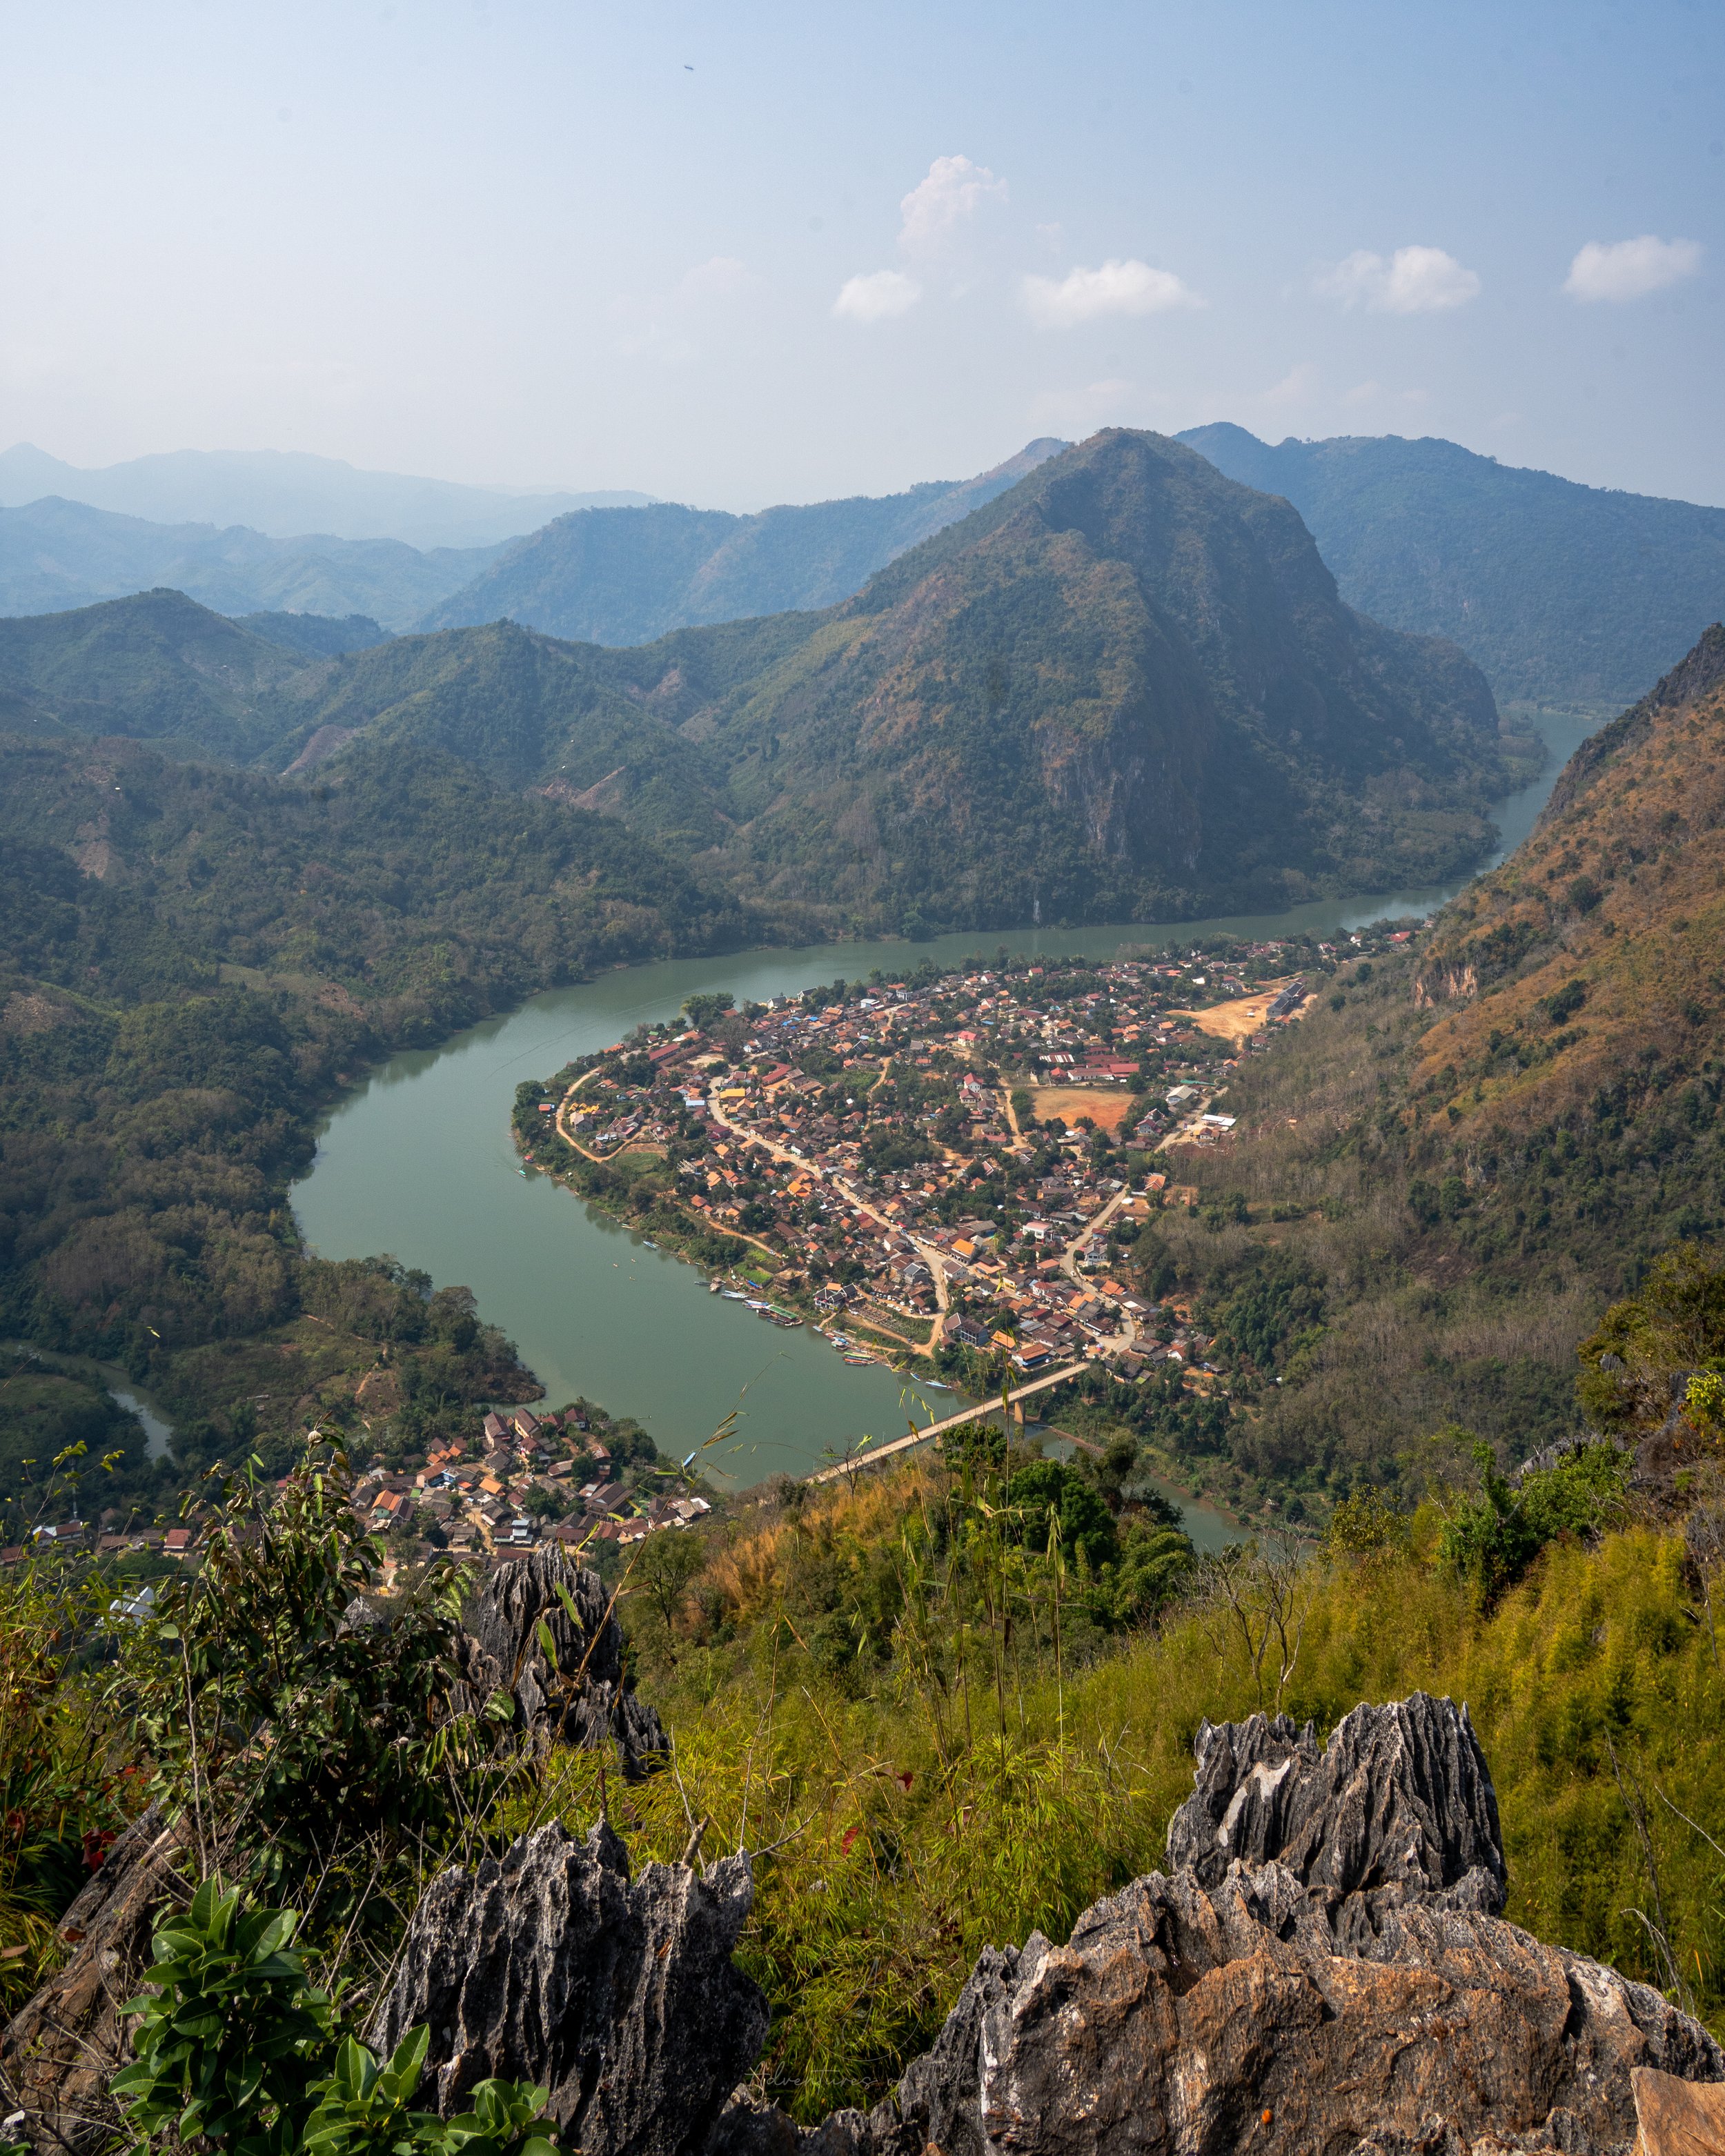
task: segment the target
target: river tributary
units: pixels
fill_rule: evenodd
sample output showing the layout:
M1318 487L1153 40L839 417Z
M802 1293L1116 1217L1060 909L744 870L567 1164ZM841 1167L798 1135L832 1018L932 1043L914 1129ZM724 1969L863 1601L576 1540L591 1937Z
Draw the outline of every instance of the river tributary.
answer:
M863 1439L882 1439L952 1412L956 1397L880 1367L850 1368L809 1329L788 1332L708 1292L703 1276L539 1173L521 1173L508 1126L516 1084L551 1075L574 1055L615 1042L636 1024L671 1018L696 991L726 989L741 1002L799 992L819 983L986 951L1112 957L1122 944L1186 946L1209 932L1264 937L1301 931L1330 933L1381 918L1424 916L1463 886L1451 886L1202 921L969 932L927 942L830 944L643 964L536 997L516 1012L474 1026L437 1050L398 1055L341 1103L326 1122L311 1173L295 1189L295 1208L308 1241L326 1257L388 1252L443 1283L470 1286L485 1317L507 1330L557 1406L580 1394L646 1426L665 1451L688 1452L736 1410L736 1437L706 1461L737 1484L809 1470ZM1543 721L1552 757L1538 782L1498 808L1505 852L1525 837L1562 764L1592 727L1567 716ZM1194 1539L1214 1548L1233 1532L1220 1515L1180 1497Z

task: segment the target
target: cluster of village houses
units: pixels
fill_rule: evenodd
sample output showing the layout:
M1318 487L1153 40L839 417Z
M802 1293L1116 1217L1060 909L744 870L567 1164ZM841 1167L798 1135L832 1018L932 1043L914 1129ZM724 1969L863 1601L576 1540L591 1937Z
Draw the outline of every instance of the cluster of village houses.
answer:
M453 1553L483 1558L502 1557L548 1540L575 1549L608 1542L626 1545L659 1530L685 1527L712 1509L708 1500L672 1478L658 1491L645 1491L638 1475L616 1466L610 1447L593 1427L587 1410L577 1407L540 1414L526 1408L485 1414L477 1444L454 1439L431 1451L421 1468L394 1473L376 1471L362 1480L354 1491L354 1510L375 1532L410 1527Z
M1300 1012L1307 988L1301 975L1276 977L1289 947L1266 942L1214 958L1076 961L950 974L924 986L898 983L750 1008L741 1047L716 1047L709 1028L662 1029L609 1051L541 1110L591 1158L677 1151L679 1192L688 1214L758 1250L757 1313L793 1323L799 1301L852 1358L900 1348L969 1349L1031 1375L1080 1358L1099 1358L1128 1378L1172 1366L1198 1384L1223 1376L1207 1358L1214 1344L1178 1300L1158 1305L1119 1278L1121 1251L1158 1210L1199 1195L1177 1178L1180 1151L1226 1142L1234 1118L1213 1108L1238 1063ZM583 1548L690 1526L711 1507L676 1477L619 1469L588 1409L488 1412L470 1440L447 1441L418 1467L369 1472L355 1489L355 1512L369 1529L495 1563L548 1541ZM77 1520L36 1529L35 1540L89 1552L196 1558L198 1525L103 1533ZM1383 926L1317 948L1319 963L1404 944L1408 932ZM1260 1000L1224 1054L1199 1020L1255 992ZM967 1195L1000 1193L986 1210L965 1210ZM1106 1122L1116 1142L1099 1147L1090 1124ZM1073 1105L1102 1112L1077 1124Z
M1286 972L1287 946L1261 942L1218 963L1202 955L972 970L919 984L886 982L749 1008L745 1039L721 1046L711 1026L659 1029L617 1048L539 1105L562 1136L599 1160L642 1152L675 1159L678 1194L689 1215L758 1250L759 1314L785 1320L813 1306L835 1344L855 1355L901 1348L957 1347L1010 1358L1025 1375L1077 1354L1104 1357L1132 1376L1160 1362L1201 1366L1206 1341L1119 1279L1121 1249L1163 1204L1196 1198L1177 1178L1180 1148L1225 1143L1234 1119L1216 1106L1240 1055L1255 1052L1301 1009L1307 984ZM1239 1038L1219 1038L1203 1021L1255 998ZM1090 1123L1111 1127L1114 1143L1099 1147Z
M445 1440L422 1464L392 1471L377 1462L357 1481L351 1502L358 1521L368 1531L390 1538L399 1553L422 1554L434 1548L475 1562L501 1562L549 1541L579 1551L609 1543L627 1546L656 1531L687 1527L712 1510L711 1503L659 1460L644 1468L639 1455L619 1466L588 1408L538 1413L526 1408L484 1413L468 1438ZM102 1532L76 1520L36 1529L35 1544L114 1558L126 1554L196 1560L200 1555L204 1518L196 1515L185 1524ZM26 1553L23 1546L0 1553L0 1563L17 1563Z

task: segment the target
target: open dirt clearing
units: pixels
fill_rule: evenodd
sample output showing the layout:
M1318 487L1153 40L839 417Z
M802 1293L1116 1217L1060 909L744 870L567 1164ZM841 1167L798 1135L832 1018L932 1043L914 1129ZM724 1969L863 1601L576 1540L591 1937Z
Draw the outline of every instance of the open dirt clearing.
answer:
M1040 1122L1062 1121L1070 1130L1081 1116L1089 1116L1097 1127L1114 1134L1127 1123L1135 1109L1141 1115L1147 1103L1144 1096L1133 1093L1124 1086L1104 1088L1041 1086L1033 1091L1033 1111Z
M1204 1033L1239 1044L1264 1029L1269 1006L1284 984L1279 981L1251 995L1199 1010L1172 1012L1170 1017L1186 1019Z

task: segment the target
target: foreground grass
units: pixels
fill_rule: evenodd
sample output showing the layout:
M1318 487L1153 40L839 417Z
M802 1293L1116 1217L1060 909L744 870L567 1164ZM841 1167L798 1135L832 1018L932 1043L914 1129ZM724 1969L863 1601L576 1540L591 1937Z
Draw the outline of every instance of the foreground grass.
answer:
M1193 1741L1200 1723L1277 1707L1327 1732L1353 1705L1425 1689L1468 1702L1497 1784L1512 1878L1509 1917L1535 1933L1665 1987L1725 2030L1725 1682L1711 1618L1691 1590L1680 1539L1638 1526L1593 1548L1554 1546L1494 1612L1484 1614L1430 1563L1428 1519L1404 1552L1309 1562L1291 1588L1298 1655L1281 1682L1273 1656L1255 1678L1242 1638L1211 1608L1187 1604L1161 1629L1076 1671L993 1663L980 1635L952 1641L946 1662L922 1650L911 1608L875 1682L828 1675L778 1613L773 1549L746 1545L720 1561L752 1609L728 1641L685 1645L649 1688L677 1736L676 1773L608 1800L638 1858L675 1859L703 1818L707 1857L742 1847L763 1852L742 1959L770 1996L775 2021L762 2084L802 2118L876 2098L936 2031L982 1946L1065 1933L1091 1901L1160 1862L1168 1818L1191 1787ZM538 1807L586 1820L601 1802L593 1761L572 1756ZM891 1500L876 1490L848 1525L860 1548L890 1527ZM1669 1937L1671 1961L1661 1960L1652 1926Z

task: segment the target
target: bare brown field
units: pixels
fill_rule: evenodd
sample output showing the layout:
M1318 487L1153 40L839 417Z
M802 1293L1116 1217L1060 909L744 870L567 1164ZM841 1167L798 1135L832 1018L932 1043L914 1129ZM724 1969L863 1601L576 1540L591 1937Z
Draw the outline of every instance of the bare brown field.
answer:
M1104 1088L1041 1086L1033 1092L1034 1111L1040 1121L1061 1120L1070 1130L1081 1116L1089 1116L1097 1127L1115 1135L1126 1122L1135 1106L1142 1112L1145 1098L1122 1086Z

